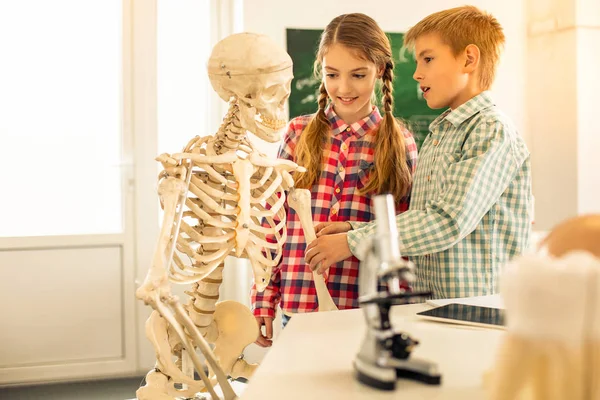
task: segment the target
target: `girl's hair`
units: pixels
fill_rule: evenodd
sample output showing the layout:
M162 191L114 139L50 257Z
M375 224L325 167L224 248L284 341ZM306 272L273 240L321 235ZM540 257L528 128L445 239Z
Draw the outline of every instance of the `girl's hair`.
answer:
M421 36L432 33L438 34L442 41L450 46L455 56L461 53L470 44L476 45L480 51L480 85L483 90L487 90L491 87L494 80L496 71L505 42L505 36L501 25L495 17L473 6L462 6L437 12L426 17L414 26L406 33L404 41L407 46L414 47L415 41Z
M374 20L365 14L353 13L338 16L329 23L322 34L314 66L315 76L320 77L323 58L332 45L339 44L355 51L357 56L373 63L383 71L381 90L384 115L376 134L374 154L375 164L370 173L367 185L362 189L362 193L392 193L397 201L407 194L410 188L412 179L411 172L407 164L403 126L393 115L393 70L394 66L390 42L387 36ZM310 189L320 178L324 150L329 144L330 123L325 113L328 95L322 81L319 89L318 110L304 130L295 149L296 161L299 165L306 167L307 171L295 177L295 187Z

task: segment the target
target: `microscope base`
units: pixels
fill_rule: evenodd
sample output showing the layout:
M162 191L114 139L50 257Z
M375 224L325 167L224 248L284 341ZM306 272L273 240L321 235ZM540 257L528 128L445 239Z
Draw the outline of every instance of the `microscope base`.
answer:
M354 361L354 368L356 372L356 378L362 383L368 386L381 390L395 390L397 379L407 379L424 383L430 385L441 385L441 376L437 371L437 367L432 363L422 360L417 359L409 360L394 360L392 365L384 366L376 365L371 362L366 362L357 357Z
M437 368L434 364L427 361L416 359L411 359L409 360L399 362L405 364L402 366L396 366L396 373L398 378L411 379L409 380L418 381L430 385L441 385L441 375L438 373ZM400 360L396 360L397 363Z
M381 390L388 390L390 391L395 389L397 377L395 368L382 367L363 361L357 357L354 361L355 374L358 381L368 386Z

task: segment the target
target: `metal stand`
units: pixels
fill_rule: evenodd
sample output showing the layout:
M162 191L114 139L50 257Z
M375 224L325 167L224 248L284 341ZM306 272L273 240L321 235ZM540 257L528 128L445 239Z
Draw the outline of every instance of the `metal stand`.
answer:
M400 282L414 282L414 265L402 259L399 249L398 235L395 223L395 211L392 195L374 197L377 226L377 236L371 243L365 260L361 263L359 277L360 305L364 312L367 324L367 333L354 362L357 380L369 386L384 390L394 390L398 378L411 379L438 386L442 381L435 363L410 357L411 352L418 342L406 334L394 331L389 318L389 312L392 305L408 304L414 300L431 296L432 292L407 292L400 289ZM379 291L379 282L388 283L388 291Z

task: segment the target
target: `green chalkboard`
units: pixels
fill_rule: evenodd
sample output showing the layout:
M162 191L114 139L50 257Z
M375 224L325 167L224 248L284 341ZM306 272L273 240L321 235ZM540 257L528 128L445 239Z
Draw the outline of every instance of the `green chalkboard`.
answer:
M403 46L403 33L387 33L392 45L395 66L394 73L394 98L395 102L394 115L403 119L413 133L419 148L427 133L429 124L440 114L441 110L433 110L428 108L417 83L412 77L416 66L413 53ZM293 69L294 77L289 104L291 118L301 115L310 114L316 112L318 94L319 80L313 76L313 66L320 37L322 30L295 29L287 29L287 50L293 61Z

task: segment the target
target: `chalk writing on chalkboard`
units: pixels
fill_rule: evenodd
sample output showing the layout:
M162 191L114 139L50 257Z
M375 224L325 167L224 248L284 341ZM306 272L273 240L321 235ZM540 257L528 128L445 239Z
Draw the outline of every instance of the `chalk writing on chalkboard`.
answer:
M413 53L403 45L403 33L387 33L392 45L395 66L394 71L394 115L402 119L409 127L412 132L419 148L427 134L429 125L443 110L433 110L428 108L418 84L413 78L416 64ZM304 29L287 29L287 50L293 61L294 80L292 84L292 90L289 102L290 118L315 112L317 107L318 89L320 81L313 76L313 67L317 48L322 30ZM376 104L379 106L379 98Z

